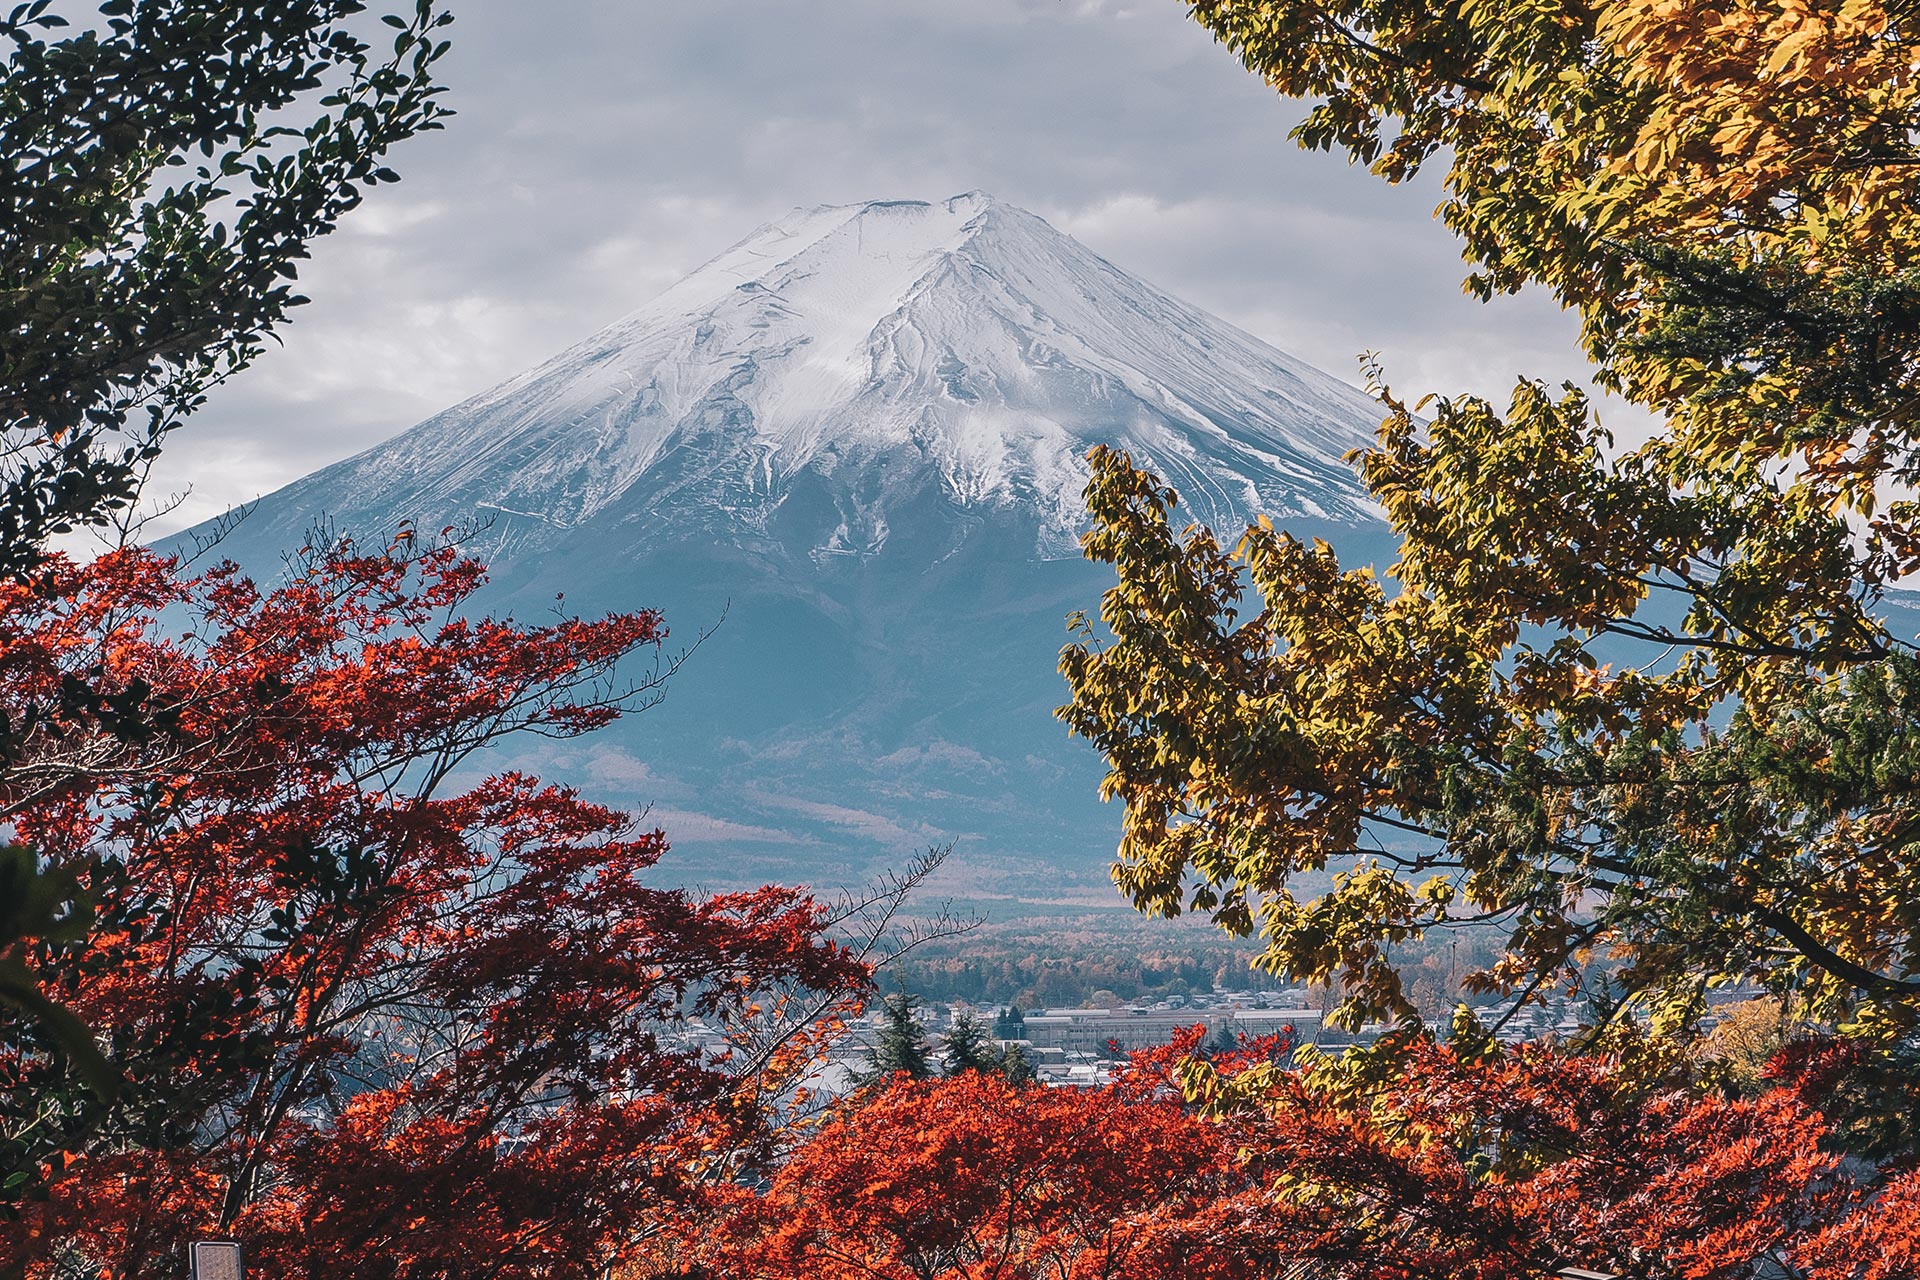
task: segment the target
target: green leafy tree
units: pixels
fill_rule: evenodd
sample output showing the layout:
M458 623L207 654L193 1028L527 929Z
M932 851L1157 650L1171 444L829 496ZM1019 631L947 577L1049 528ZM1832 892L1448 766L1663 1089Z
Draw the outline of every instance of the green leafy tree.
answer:
M102 520L129 501L163 437L217 385L248 365L302 297L293 288L299 262L374 185L397 180L383 158L398 141L442 126L435 64L448 46L435 33L450 17L432 0L387 15L381 44L364 33L364 0L283 0L269 5L208 0L108 0L76 28L46 0L31 0L0 21L8 52L0 84L0 325L9 337L0 352L0 575L30 570L48 536Z
M997 1014L993 1026L993 1034L996 1039L1003 1040L1026 1039L1024 1015L1018 1005L1011 1005Z
M1601 381L1654 413L1662 426L1643 447L1618 451L1579 394L1521 381L1505 409L1467 396L1402 405L1371 370L1385 413L1378 446L1357 460L1401 547L1390 566L1358 568L1261 520L1237 539L1183 526L1172 490L1121 453L1095 451L1086 554L1117 571L1100 616L1062 656L1073 699L1061 714L1107 756L1104 792L1127 806L1116 880L1142 910L1206 910L1233 933L1262 935L1265 967L1292 980L1341 982L1341 1021L1396 1020L1400 1040L1420 1034L1394 951L1438 929L1498 925L1505 945L1465 986L1530 999L1564 986L1591 997L1596 1036L1644 1004L1658 1033L1690 1034L1710 985L1756 978L1881 1056L1905 1051L1920 1021L1920 663L1887 614L1887 585L1920 566L1920 510L1900 495L1920 474L1920 204L1912 197L1920 119L1919 32L1902 10L1859 0L1746 0L1710 7L1605 0L1545 7L1495 0L1437 7L1392 0L1197 0L1192 13L1277 90L1311 100L1295 138L1310 148L1343 151L1392 183L1444 165L1443 219L1460 237L1481 295L1540 283L1577 311Z
M987 1025L970 1013L962 1013L943 1039L945 1076L955 1076L970 1072L1001 1075L1013 1084L1029 1083L1036 1077L1033 1068L1023 1049L1017 1044L999 1045Z
M1031 1060L1022 1044L1006 1044L1001 1050L998 1070L1008 1083L1017 1086L1034 1083L1037 1079L1037 1073Z
M0 845L0 940L34 940L41 943L62 943L83 937L92 920L92 903L70 869L44 870L33 851L21 845ZM46 994L15 944L0 952L0 1000L26 1015L56 1044L86 1085L103 1101L119 1093L120 1075L81 1020Z

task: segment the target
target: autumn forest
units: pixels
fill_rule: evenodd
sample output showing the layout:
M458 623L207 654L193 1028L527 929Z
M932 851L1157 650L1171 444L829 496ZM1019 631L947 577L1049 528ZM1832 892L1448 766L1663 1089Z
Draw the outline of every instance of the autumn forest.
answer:
M87 6L28 0L0 17L0 932L0 1278L181 1278L192 1241L237 1242L253 1277L328 1280L988 1280L1524 1280L1899 1280L1920 1275L1920 640L1903 629L1920 548L1920 10L1888 0L1328 0L1191 0L1187 16L1295 110L1294 143L1391 184L1434 180L1477 297L1544 288L1576 316L1595 382L1654 422L1645 439L1615 440L1580 389L1521 380L1506 401L1398 390L1377 356L1378 442L1350 458L1398 545L1392 562L1359 564L1271 519L1233 530L1191 524L1169 480L1118 448L1089 456L1083 553L1108 575L1059 655L1061 733L1098 752L1122 827L1111 873L1138 948L945 918L919 896L939 854L914 856L866 889L689 891L658 874L674 831L587 798L575 780L495 767L503 740L578 740L646 708L674 667L653 609L522 622L468 608L489 573L452 531L405 527L290 545L278 580L147 546L139 515L146 474L300 313L300 263L442 128L457 0L106 0ZM1181 1029L1080 1089L1036 1080L1016 1019L919 1041L905 990L999 1007L1299 988L1352 1042ZM868 1072L826 1089L820 1065L855 1023L881 1028ZM1519 1038L1494 1020L1578 998L1578 1022Z

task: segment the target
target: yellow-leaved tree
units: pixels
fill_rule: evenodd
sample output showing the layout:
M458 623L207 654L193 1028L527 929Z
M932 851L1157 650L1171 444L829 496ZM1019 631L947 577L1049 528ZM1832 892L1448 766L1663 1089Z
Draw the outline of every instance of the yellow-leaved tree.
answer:
M1392 960L1393 945L1470 921L1504 930L1504 958L1475 979L1483 989L1527 995L1586 982L1598 1035L1638 1004L1660 1032L1686 1033L1713 985L1756 978L1883 1056L1910 1052L1920 1016L1920 668L1911 639L1886 622L1889 588L1920 566L1920 508L1903 496L1920 473L1920 206L1920 8L1848 0L1593 0L1540 4L1525 0L1195 0L1192 15L1278 91L1310 102L1296 140L1350 156L1390 183L1444 165L1443 221L1458 234L1482 296L1538 283L1576 310L1599 381L1654 413L1662 427L1642 448L1616 450L1579 393L1522 381L1504 408L1463 396L1404 407L1387 392L1379 445L1356 459L1401 545L1391 566L1355 567L1262 521L1235 541L1181 525L1173 493L1122 453L1095 452L1086 553L1118 571L1100 617L1061 658L1073 698L1060 714L1108 758L1105 790L1127 809L1115 878L1143 910L1209 910L1228 929L1261 934L1268 966L1298 979L1342 981L1347 1019L1418 1023ZM1336 872L1323 893L1300 887L1321 870Z

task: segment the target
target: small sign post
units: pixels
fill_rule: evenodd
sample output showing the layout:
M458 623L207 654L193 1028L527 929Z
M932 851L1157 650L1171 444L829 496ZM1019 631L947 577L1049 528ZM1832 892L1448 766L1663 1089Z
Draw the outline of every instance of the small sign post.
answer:
M241 1246L237 1242L200 1241L190 1244L190 1280L244 1280Z

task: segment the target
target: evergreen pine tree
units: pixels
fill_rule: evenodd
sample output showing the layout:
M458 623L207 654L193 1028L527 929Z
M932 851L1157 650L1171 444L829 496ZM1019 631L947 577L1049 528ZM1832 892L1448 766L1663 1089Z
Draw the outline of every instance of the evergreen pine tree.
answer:
M988 1032L988 1028L969 1012L959 1016L944 1039L945 1056L944 1063L946 1076L956 1076L972 1070L983 1074L1004 1071L1005 1057Z
M1001 1050L999 1069L1009 1083L1018 1086L1034 1083L1038 1077L1031 1060L1022 1046L1018 1044L1008 1044Z
M1238 1036L1231 1022L1223 1022L1215 1028L1206 1045L1206 1051L1210 1054L1232 1053L1239 1048Z
M1023 1013L1017 1005L1011 1005L996 1016L993 1026L993 1036L1000 1041L1026 1039Z
M914 1015L921 1001L910 993L902 990L882 998L883 1022L870 1053L870 1067L861 1077L862 1084L877 1082L902 1071L913 1079L926 1079L934 1074L927 1036Z

